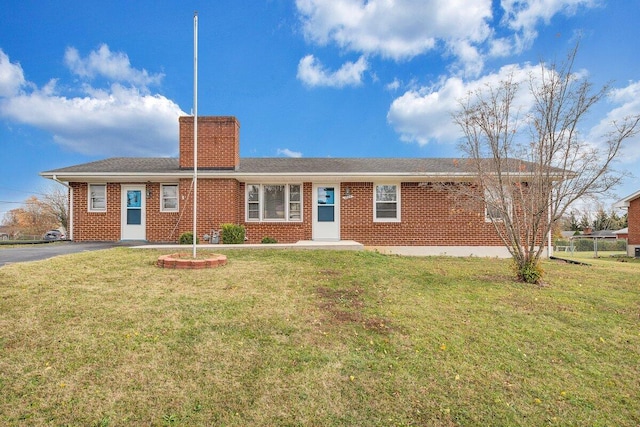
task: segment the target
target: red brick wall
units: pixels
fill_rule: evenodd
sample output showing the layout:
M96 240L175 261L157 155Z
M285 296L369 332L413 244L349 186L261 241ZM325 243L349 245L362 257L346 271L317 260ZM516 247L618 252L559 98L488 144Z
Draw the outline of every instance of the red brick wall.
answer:
M628 238L628 244L633 245L640 245L640 198L636 198L630 202L628 210L628 227L629 231Z
M373 222L373 183L356 183L348 182L341 185L340 195L344 194L344 187L349 186L353 197L347 200L341 199L341 240L354 240L367 245L448 246L502 246L502 242L497 235L491 223L485 222L484 207L469 201L458 201L454 204L446 190L427 187L419 187L417 183L402 183L401 188L401 222ZM250 243L259 243L264 236L273 237L280 243L294 243L298 240L312 240L312 183L304 183L303 210L304 223L274 222L245 222L245 185L241 183L238 201L240 221L246 228Z
M484 207L469 200L458 200L454 204L446 190L436 187L421 187L416 183L401 183L401 222L373 222L373 183L348 182L341 185L340 195L344 194L345 187L349 186L353 197L347 200L341 199L341 239L354 240L367 245L446 246L503 246L491 223L484 221ZM260 243L263 237L273 237L280 243L290 243L312 239L312 183L303 183L303 222L268 222L258 223L245 221L245 184L232 179L199 179L198 184L198 238L202 241L203 235L219 229L225 223L241 224L245 226L249 243ZM78 241L92 240L115 241L120 240L121 232L121 183L111 183L107 184L107 212L87 212L87 183L71 183L74 190L74 239ZM146 235L149 242L177 242L182 233L192 231L193 209L192 179L182 179L179 184L179 202L180 212L160 212L160 183L146 183L152 195L146 199ZM630 245L633 237L640 243L640 199L636 199L630 209ZM632 226L634 215L636 220Z
M223 223L241 224L238 209L238 199L240 192L238 181L231 179L198 179L198 186L197 224L198 238L202 240L203 234L208 234L213 230L220 230ZM193 228L193 195L191 179L181 179L180 184L180 209L182 213L177 236L184 232L191 232Z
M69 183L73 190L73 238L77 241L115 241L120 240L121 236L120 222L121 188L119 183L113 183L107 184L107 208L106 212L88 212L88 183Z
M484 207L470 201L459 200L454 204L446 190L435 187L421 187L416 183L401 183L401 222L374 222L373 213L373 183L350 183L342 183L342 195L346 186L350 187L353 198L341 201L341 239L354 240L367 245L440 246L501 246L502 244L491 223L485 222ZM460 206L466 206L463 210Z
M160 212L161 196L161 183L146 183L146 191L151 190L151 197L146 197L146 236L148 241L153 242L169 242L173 243L178 241L179 235L179 224L180 212ZM182 201L179 200L179 207L182 208Z
M121 183L107 183L107 212L88 212L88 183L70 183L73 188L74 202L73 222L74 240L81 241L116 241L121 239ZM161 194L161 183L146 183L146 189L151 191L151 197L146 197L146 237L149 242L167 242L176 243L182 233L193 231L193 203L191 187L192 179L182 179L179 184L179 204L180 212L160 212ZM224 223L242 223L238 213L238 205L239 183L235 180L219 180L203 179L198 181L198 234L199 238L213 230L219 230Z
M239 164L239 131L240 125L236 117L198 117L198 168L218 168L235 169ZM179 118L179 148L180 152L179 163L180 168L193 168L194 152L194 131L193 126L194 120L192 116L184 116Z

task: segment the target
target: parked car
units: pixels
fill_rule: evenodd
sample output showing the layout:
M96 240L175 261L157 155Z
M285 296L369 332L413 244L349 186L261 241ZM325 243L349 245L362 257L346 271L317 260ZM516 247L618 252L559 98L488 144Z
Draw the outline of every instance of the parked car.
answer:
M60 240L64 240L65 236L61 231L57 230L50 230L45 233L43 237L43 240L51 241Z

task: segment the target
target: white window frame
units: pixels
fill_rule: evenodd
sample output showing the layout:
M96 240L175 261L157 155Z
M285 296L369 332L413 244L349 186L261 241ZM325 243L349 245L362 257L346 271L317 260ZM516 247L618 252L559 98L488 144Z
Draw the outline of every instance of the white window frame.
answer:
M302 202L303 196L303 184L287 184L286 197L286 216L287 222L302 222L303 218L303 206ZM291 200L291 186L297 186L298 188L299 200ZM300 208L296 211L299 212L299 218L291 218L292 213L291 204L298 204Z
M261 217L261 210L262 202L261 204L262 194L262 190L260 184L247 184L245 190L245 217L247 222L253 222L260 221ZM250 218L249 216L250 212L249 208L250 204L256 205L257 209L258 217L256 218ZM253 187L257 187L257 200L250 200L249 197L250 191Z
M488 188L485 188L484 193L484 214L485 222L501 222L505 221L500 212L500 208L498 208L498 216L490 216L490 209L489 205L487 201L492 199L494 196ZM513 202L511 198L507 188L503 189L507 202L507 210L510 217L513 213ZM501 204L500 199L500 194L495 195L497 201Z
M179 185L176 183L165 183L160 185L160 212L179 212ZM175 195L176 203L176 208L167 208L165 205L165 201L171 197L165 198L164 193L164 187L176 187L176 197Z
M297 183L288 184L278 183L267 183L263 184L247 183L245 186L245 222L267 222L271 223L294 222L298 223L303 221L303 183ZM264 194L265 188L271 186L284 186L284 209L283 218L264 218L265 198ZM258 207L258 218L249 218L249 204L256 204ZM291 200L291 186L298 186L299 190L300 200ZM300 214L300 218L291 218L292 209L291 204L299 204L300 208L299 210ZM258 187L258 200L249 201L249 194L252 187Z
M373 188L373 218L374 222L401 222L401 184L393 182L394 183L374 183ZM377 207L378 203L396 203L396 217L392 218L388 218L384 217L378 218L378 212ZM378 200L377 197L378 192L377 188L383 186L395 186L396 201Z
M88 190L87 194L88 198L88 212L107 212L107 183L95 183L88 185ZM93 203L94 199L92 196L92 189L96 187L102 187L104 190L103 199L104 197L104 207L100 208L96 208Z

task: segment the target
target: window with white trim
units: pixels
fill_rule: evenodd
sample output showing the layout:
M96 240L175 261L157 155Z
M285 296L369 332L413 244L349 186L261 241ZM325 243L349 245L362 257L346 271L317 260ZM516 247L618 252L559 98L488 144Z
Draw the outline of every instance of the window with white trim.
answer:
M379 222L400 222L400 185L392 184L378 184L374 186L374 221Z
M296 222L302 220L302 185L298 184L247 184L246 189L246 221L287 221Z
M247 185L247 206L246 211L247 221L255 221L260 220L260 185Z
M291 221L302 221L302 186L298 184L295 185L289 185L289 202L288 219Z
M512 212L512 203L511 196L508 192L508 188L504 187L501 196L499 189L495 188L486 188L484 192L485 204L485 221L489 222L496 221L504 221L503 213L506 209L507 215L511 216Z
M161 184L161 212L176 212L179 210L178 199L178 184Z
M88 203L88 210L91 212L106 212L106 184L90 184L88 194L89 198Z

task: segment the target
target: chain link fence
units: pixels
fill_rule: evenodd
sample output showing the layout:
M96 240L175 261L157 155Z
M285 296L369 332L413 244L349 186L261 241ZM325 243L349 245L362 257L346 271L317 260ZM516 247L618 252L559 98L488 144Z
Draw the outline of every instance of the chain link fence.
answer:
M590 253L593 257L613 255L627 255L627 241L623 239L597 238L575 238L564 240L556 240L554 246L554 251L557 256L562 256L563 253L588 256Z

